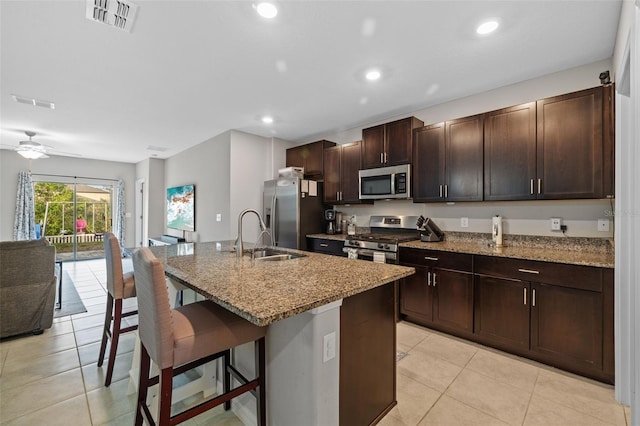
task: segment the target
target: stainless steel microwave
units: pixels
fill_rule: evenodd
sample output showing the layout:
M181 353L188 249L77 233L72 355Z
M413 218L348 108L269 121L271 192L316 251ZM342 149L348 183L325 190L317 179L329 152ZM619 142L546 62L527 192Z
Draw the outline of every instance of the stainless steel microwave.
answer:
M362 170L359 171L359 199L405 199L410 197L410 164Z

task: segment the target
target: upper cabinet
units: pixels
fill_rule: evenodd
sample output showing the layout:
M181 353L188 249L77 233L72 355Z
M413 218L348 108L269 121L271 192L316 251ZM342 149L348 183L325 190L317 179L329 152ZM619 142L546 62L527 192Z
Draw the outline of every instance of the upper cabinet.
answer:
M322 178L323 170L323 153L325 148L328 148L336 145L336 143L324 140L319 141L286 149L286 167L303 167L305 177L318 177Z
M361 141L350 143L328 148L324 150L324 202L333 204L360 203L358 183L359 182L358 173L361 167Z
M603 86L537 101L537 174L536 191L538 199L603 198Z
M413 162L413 202L472 201L478 201L483 199L483 114L449 121L416 129L414 133Z
M537 177L536 168L536 102L521 105L490 112L485 115L484 128L484 199L493 201L498 200L515 200L536 199L536 181Z
M413 129L423 126L424 122L414 117L407 118L384 124L365 129L362 132L363 139L362 144L362 168L365 169L411 163L412 161L412 133Z

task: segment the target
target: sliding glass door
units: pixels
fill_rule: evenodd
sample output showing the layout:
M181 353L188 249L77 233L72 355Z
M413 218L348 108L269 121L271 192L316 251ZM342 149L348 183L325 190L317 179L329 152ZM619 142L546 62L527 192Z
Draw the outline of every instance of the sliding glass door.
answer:
M103 233L112 230L112 213L113 185L102 183L98 184L77 181L73 182L37 181L34 177L36 229L37 237L43 237L56 247L56 257L61 260L78 260L100 258L104 258L103 241Z

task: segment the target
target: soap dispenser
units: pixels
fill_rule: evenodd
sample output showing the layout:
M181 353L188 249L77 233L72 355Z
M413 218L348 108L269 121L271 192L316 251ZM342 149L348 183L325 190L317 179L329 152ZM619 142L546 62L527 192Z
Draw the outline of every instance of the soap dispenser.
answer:
M492 241L496 247L500 247L503 245L502 224L502 218L500 215L496 215L496 216L492 218Z

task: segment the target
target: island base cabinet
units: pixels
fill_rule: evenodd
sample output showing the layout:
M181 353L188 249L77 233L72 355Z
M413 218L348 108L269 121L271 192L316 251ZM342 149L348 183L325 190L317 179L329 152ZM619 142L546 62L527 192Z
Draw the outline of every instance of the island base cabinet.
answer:
M483 276L475 276L475 334L482 342L508 350L527 351L529 347L529 284L522 281Z
M340 312L340 357L339 424L346 426L361 426L375 424L396 405L396 379L395 356L396 351L395 284L390 283L351 297L344 299Z
M603 364L603 306L601 293L570 288L533 283L532 288L531 329L531 349L537 356L548 360L559 366L574 369L602 370Z

